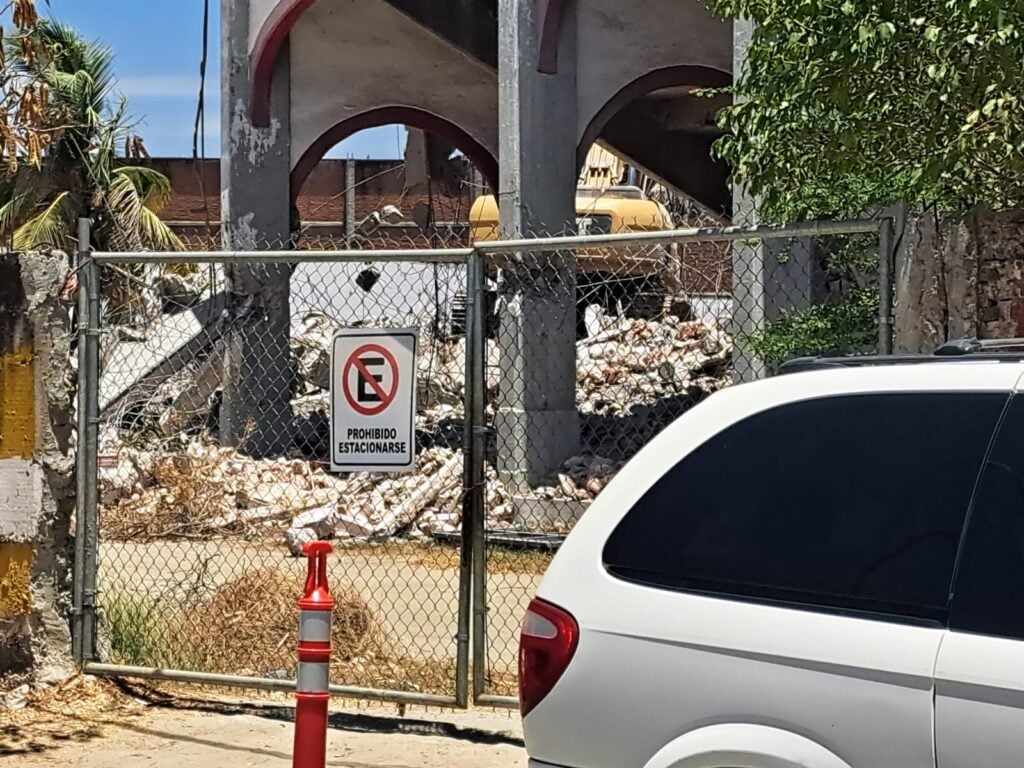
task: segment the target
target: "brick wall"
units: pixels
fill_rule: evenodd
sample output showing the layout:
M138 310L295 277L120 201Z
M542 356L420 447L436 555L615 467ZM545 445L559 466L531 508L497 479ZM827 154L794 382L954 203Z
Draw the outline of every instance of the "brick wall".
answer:
M204 223L207 209L212 222L220 220L220 166L218 160L208 160L199 167L192 160L157 158L147 163L170 179L174 193L170 202L160 215L165 221ZM360 160L356 162L356 216L359 220L386 205L395 205L408 220L412 220L415 206L426 203L432 198L423 190L407 193L404 167L401 161ZM325 160L320 163L307 180L297 200L300 217L303 222L345 222L346 160ZM469 209L478 191L469 186L456 184L451 188L438 184L432 194L436 221L462 221L468 218Z
M975 225L977 248L978 273L977 282L978 331L981 338L1024 338L1024 211L1016 210L980 217Z
M430 198L423 190L407 192L405 170L401 161L358 160L356 164L356 221L388 205L397 206L406 221L400 226L384 227L364 245L375 248L400 247L456 247L468 243L467 221L472 203L482 190L456 183L449 187L439 183ZM176 228L190 249L219 248L216 229L220 216L220 169L218 160L205 160L201 174L191 159L152 159L149 164L170 179L175 194L160 216L166 221L191 222L195 225ZM301 221L306 225L315 222L335 224L331 227L318 226L304 231L300 248L328 249L342 247L344 240L346 161L326 160L320 163L307 180L297 202ZM681 290L685 294L730 292L732 285L731 252L728 245L717 243L688 243L680 247L681 265ZM456 226L422 230L412 224L417 206L424 206L433 199L435 221ZM680 227L719 226L727 222L708 219L691 212ZM208 234L204 224L207 212L215 230L212 236Z

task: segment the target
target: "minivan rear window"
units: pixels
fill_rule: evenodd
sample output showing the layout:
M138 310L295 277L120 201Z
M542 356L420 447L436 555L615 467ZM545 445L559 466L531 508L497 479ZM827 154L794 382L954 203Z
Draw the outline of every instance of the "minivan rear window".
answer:
M729 427L686 456L645 493L612 533L603 552L605 566L612 575L652 586L803 605L811 608L849 610L931 621L945 621L955 560L971 496L994 429L1009 395L996 393L900 393L827 397L784 405L752 416Z
M975 498L958 566L949 624L954 630L1024 640L1024 395L1015 395L1002 421L998 436L988 458Z

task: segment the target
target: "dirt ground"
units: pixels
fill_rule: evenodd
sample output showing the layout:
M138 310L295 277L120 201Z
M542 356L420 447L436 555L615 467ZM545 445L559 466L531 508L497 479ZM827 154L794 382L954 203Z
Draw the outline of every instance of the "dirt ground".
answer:
M281 707L227 709L194 703L170 707L141 705L69 719L58 728L52 723L43 728L5 726L0 712L0 764L27 768L41 766L73 766L79 768L174 768L185 766L284 768L292 765L292 710ZM397 717L393 709L373 708L364 710L332 712L328 740L327 766L350 768L511 768L527 765L518 718L511 714L487 711L442 713L411 709L404 718Z

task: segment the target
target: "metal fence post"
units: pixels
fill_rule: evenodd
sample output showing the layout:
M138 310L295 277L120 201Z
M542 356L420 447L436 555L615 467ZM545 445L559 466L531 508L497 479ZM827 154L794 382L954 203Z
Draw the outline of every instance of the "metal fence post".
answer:
M85 380L87 376L86 337L89 324L88 319L89 305L87 295L82 281L85 263L88 258L88 239L83 237L83 230L88 231L88 224L79 221L79 244L76 256L75 266L79 281L77 309L77 386L76 428L76 512L75 549L73 569L72 619L72 657L78 665L84 663L83 636L85 543L85 462L86 413L87 413Z
M472 384L475 367L474 354L475 346L472 342L472 329L476 298L474 287L475 262L478 257L475 253L467 262L466 285L465 354L465 383L463 396L464 412L463 437L463 482L458 622L456 673L456 705L465 708L469 703L469 670L472 659L470 651L472 612L473 558L473 487L474 479L472 457L474 448L472 415L474 411L473 401L474 389Z
M486 578L485 528L486 514L486 435L487 427L485 417L486 395L486 333L485 256L475 251L468 263L466 342L467 350L466 405L467 465L467 507L468 517L464 519L464 535L468 524L472 611L471 631L472 643L472 679L474 701L484 693L487 663Z
M95 658L95 603L98 537L97 533L98 473L99 281L98 268L91 256L91 219L79 218L77 266L79 284L78 297L78 362L76 488L77 492L73 605L73 655L79 665Z
M894 247L896 242L893 218L884 218L881 223L879 230L879 295L878 352L882 355L893 355L894 334L893 301L893 287L895 258Z

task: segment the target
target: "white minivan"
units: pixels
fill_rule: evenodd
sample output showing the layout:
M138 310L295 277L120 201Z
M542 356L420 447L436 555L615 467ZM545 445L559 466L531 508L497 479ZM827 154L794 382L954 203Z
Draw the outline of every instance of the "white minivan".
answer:
M533 768L1019 768L1024 765L1024 392L1024 363L1020 356L967 355L957 358L799 372L720 391L673 423L628 464L571 533L553 562L523 623L520 657L520 693L527 747Z

